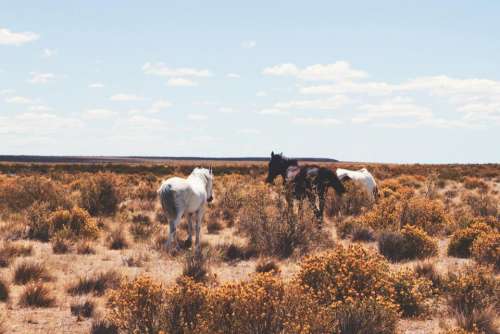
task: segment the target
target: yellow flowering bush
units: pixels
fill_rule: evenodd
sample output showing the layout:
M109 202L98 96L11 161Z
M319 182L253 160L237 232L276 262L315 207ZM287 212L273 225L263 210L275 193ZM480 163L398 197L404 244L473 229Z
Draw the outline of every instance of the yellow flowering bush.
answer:
M377 230L398 230L406 225L412 225L420 228L430 235L435 235L448 229L451 224L451 219L445 211L444 206L440 201L421 197L412 196L408 194L402 194L399 198L395 196L384 197L372 209L356 219L359 223Z
M209 291L207 297L207 306L202 315L203 319L203 331L207 333L239 333L243 334L262 333L280 333L284 325L284 310L283 306L285 295L285 287L283 282L278 278L268 273L266 274L257 274L248 281L233 283L228 283Z
M500 233L496 232L489 233L485 233L481 234L473 241L472 248L472 256L478 263L485 264L489 264L494 266L497 271L500 270Z
M399 306L403 316L410 317L427 313L430 309L431 299L434 293L432 287L432 283L429 279L423 278L417 278L412 270L406 269L395 273L393 277L395 292L395 301Z
M335 250L311 256L304 260L297 275L296 280L322 304L330 305L336 302L340 302L350 299L354 300L374 296L380 296L389 300L393 300L394 290L391 281L389 266L388 262L376 252L370 251L358 245L352 245L346 248L340 245L333 249Z
M205 288L189 279L184 278L179 280L179 284L167 287L147 276L140 276L132 281L124 283L118 289L113 291L109 294L108 303L109 308L108 319L125 332L132 333L158 333L162 330L166 333L194 333L198 323L198 316L205 302Z
M78 207L75 207L69 210L59 210L52 213L49 220L50 228L52 232L51 234L62 233L71 238L77 237L96 238L99 230L95 221L86 210Z
M445 284L448 297L448 304L452 309L466 313L471 313L475 310L485 309L490 306L496 307L500 307L500 282L495 276L494 272L489 267L469 265L457 273L449 273Z
M448 255L463 258L467 258L471 256L472 246L474 241L482 234L494 233L489 225L479 222L481 223L474 223L467 227L466 228L457 230L452 236L448 245L448 250L447 248Z

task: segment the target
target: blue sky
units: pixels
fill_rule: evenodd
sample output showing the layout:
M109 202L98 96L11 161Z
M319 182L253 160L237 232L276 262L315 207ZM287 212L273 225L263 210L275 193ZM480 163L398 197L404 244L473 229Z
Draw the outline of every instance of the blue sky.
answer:
M500 162L500 20L500 3L496 1L451 1L444 1L211 1L7 1L0 2L0 154L86 155L267 156L272 149L293 156L331 157L351 161L404 162Z

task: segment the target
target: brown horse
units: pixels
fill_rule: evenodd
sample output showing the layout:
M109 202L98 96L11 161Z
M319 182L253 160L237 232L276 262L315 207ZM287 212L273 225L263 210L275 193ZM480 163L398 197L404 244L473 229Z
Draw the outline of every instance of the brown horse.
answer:
M277 176L281 175L286 183L290 185L294 197L299 200L303 200L307 198L310 202L317 218L322 223L326 192L332 186L338 195L342 195L346 190L336 174L327 168L312 165L308 166L299 166L297 160L285 158L282 154L275 154L272 151L266 182L272 183ZM316 202L320 202L317 207Z

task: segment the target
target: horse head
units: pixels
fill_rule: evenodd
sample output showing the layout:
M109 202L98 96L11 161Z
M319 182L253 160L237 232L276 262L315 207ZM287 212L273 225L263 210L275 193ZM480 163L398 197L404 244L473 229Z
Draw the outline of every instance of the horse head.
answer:
M268 183L272 183L277 176L280 175L284 175L285 173L286 168L284 163L284 159L282 155L283 154L274 154L274 150L271 153L271 158L268 165L268 175L266 179L267 184Z

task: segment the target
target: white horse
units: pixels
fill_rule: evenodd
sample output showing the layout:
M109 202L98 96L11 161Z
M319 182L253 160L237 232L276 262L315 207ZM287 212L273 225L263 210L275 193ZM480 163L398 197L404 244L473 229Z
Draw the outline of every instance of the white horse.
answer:
M203 217L205 204L213 200L212 188L213 186L213 174L211 169L201 168L195 168L187 179L177 177L173 177L163 181L158 191L163 210L169 217L169 235L166 243L167 249L176 241L176 228L185 212L188 216L188 244L192 244L192 215L196 213L196 250L200 252L200 230Z
M339 168L337 168L336 172L337 176L341 181L350 180L363 186L372 200L375 200L378 195L378 191L377 184L374 178L370 172L365 168L360 169L355 171Z

